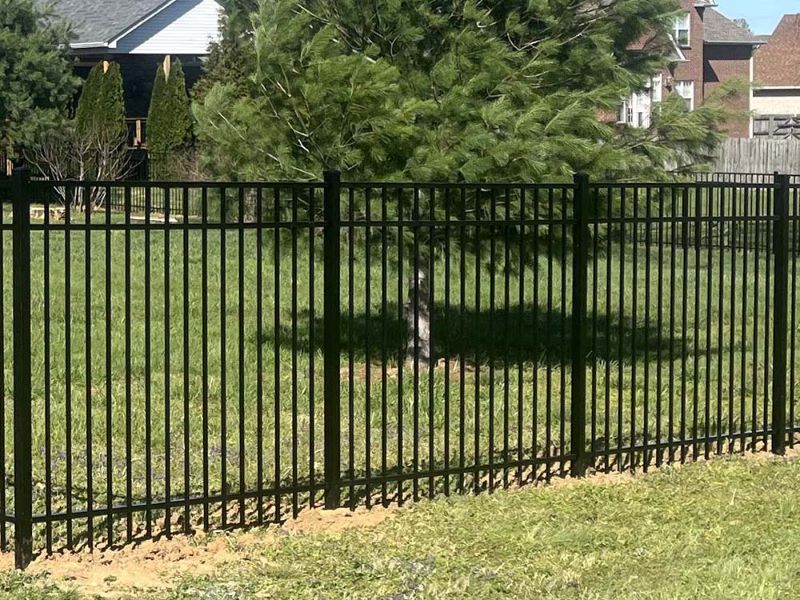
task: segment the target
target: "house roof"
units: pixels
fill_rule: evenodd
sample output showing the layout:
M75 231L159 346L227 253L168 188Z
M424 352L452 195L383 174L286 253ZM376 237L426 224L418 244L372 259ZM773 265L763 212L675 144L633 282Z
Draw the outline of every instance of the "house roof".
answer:
M726 17L721 13L713 8L706 9L704 20L704 40L706 43L727 44L746 44L757 45L761 43L752 32L730 19Z
M57 14L71 22L78 38L71 43L74 48L87 47L101 47L105 46L161 9L173 3L175 0L55 0L54 9Z
M755 55L755 78L760 85L770 87L793 87L800 86L800 14L790 14L784 16L766 45L759 49Z

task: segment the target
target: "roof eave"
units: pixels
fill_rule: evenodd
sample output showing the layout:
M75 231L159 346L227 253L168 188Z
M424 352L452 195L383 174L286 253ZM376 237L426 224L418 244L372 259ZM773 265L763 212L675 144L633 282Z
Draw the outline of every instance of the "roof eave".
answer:
M713 45L737 45L760 46L765 45L766 42L751 40L747 41L741 40L704 40L704 44Z
M107 48L110 46L108 42L81 42L77 43L70 43L70 49L77 50L96 49L100 48L102 49Z
M131 24L122 31L112 37L108 44L112 48L116 48L117 42L140 27L145 23L164 10L176 2L178 0L165 0L163 3L135 22Z

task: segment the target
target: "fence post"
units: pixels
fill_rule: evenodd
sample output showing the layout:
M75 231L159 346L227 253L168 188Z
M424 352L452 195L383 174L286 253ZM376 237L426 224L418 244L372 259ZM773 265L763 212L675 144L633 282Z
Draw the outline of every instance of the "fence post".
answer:
M573 477L584 476L587 466L586 453L586 360L587 349L586 338L588 291L588 257L589 235L588 225L590 205L589 177L585 174L576 174L574 181L574 208L572 318L572 364L571 393L571 473Z
M340 463L341 449L340 412L340 216L340 199L341 177L339 171L325 171L324 176L324 338L323 344L324 372L324 454L325 508L330 510L338 508L340 503Z
M774 192L774 213L773 230L775 270L774 292L773 370L772 409L773 414L772 431L772 452L776 454L784 454L786 445L787 357L788 323L789 261L789 209L790 181L789 176L776 174Z
M28 169L14 169L12 183L13 215L13 349L14 397L13 401L14 415L14 486L15 566L19 569L25 569L32 560L32 450L31 397L31 311L30 208L29 189L30 175Z

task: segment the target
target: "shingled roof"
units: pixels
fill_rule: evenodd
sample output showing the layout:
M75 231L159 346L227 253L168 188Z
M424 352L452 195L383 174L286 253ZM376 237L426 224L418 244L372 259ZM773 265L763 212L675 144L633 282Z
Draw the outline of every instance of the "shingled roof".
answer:
M800 87L800 14L790 14L784 16L768 43L757 51L755 55L755 79L760 85L772 87Z
M761 43L753 33L722 14L718 11L712 8L708 8L705 13L704 20L704 41L708 43L727 43L750 44L757 45Z
M73 41L73 47L105 46L158 10L167 5L171 4L173 0L56 0L54 6L55 13L72 23L77 39Z

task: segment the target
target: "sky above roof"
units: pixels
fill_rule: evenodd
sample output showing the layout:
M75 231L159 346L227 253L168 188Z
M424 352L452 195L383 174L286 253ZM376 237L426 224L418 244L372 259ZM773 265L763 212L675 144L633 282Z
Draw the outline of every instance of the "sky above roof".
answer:
M747 20L755 34L771 34L785 13L800 13L800 0L718 0L718 10L730 18L743 18Z

